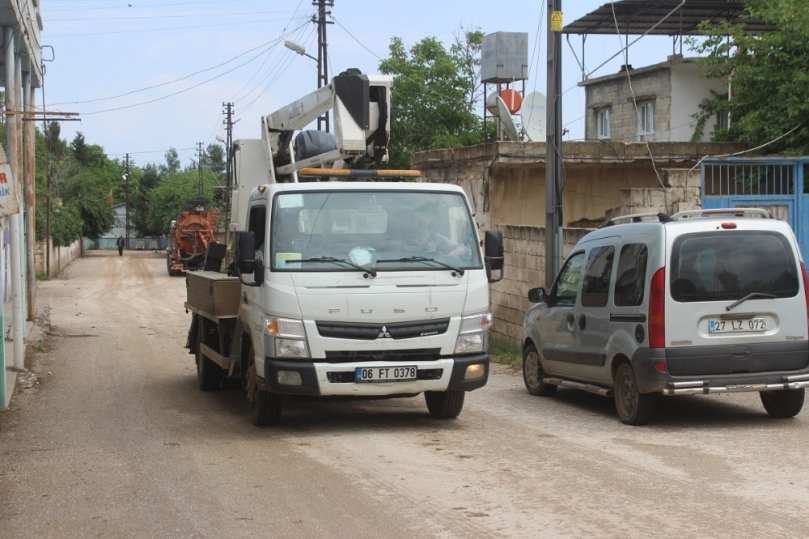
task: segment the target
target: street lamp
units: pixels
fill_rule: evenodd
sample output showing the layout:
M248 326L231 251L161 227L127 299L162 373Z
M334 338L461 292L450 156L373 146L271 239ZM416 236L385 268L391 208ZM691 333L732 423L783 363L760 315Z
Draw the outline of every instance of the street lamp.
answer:
M284 42L285 47L298 54L309 58L317 62L318 70L318 89L327 84L326 79L327 79L325 61L322 64L320 59L308 54L303 46L293 41L288 40ZM321 130L321 125L325 124L325 131L329 132L329 114L328 111L318 118L318 129ZM325 60L325 49L319 49L319 56L322 51Z
M305 56L318 62L318 59L308 54L303 46L295 42L287 40L284 44L286 48L287 48L300 55Z

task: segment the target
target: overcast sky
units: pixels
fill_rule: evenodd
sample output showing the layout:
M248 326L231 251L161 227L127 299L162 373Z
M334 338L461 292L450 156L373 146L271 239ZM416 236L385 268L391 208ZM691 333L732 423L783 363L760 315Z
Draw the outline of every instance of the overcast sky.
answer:
M260 138L260 118L318 88L316 62L284 48L285 39L302 44L312 56L317 56L317 26L310 21L316 10L309 0L47 0L41 2L43 23L42 42L45 62L44 101L48 111L79 112L81 122L62 122L62 138L71 140L79 130L89 143L101 145L110 157L121 159L128 152L138 165L163 162L166 149L176 147L184 166L194 157L198 142L215 143L216 134L224 134L223 102L234 102L234 138ZM330 76L355 66L365 73L376 73L380 60L387 57L391 37L401 37L408 47L431 35L449 46L460 28L528 33L529 77L525 90L546 93L547 50L546 3L539 0L334 0L331 23L327 29ZM582 139L584 134L584 93L577 85L583 75L576 58L563 36L563 124L569 131L564 140ZM629 62L636 67L663 61L672 52L672 39L646 37L629 50ZM619 51L623 42L618 36L590 36L584 46L584 61L588 73ZM605 0L568 0L563 3L565 23L570 23L603 4ZM617 71L623 60L620 55L590 76L602 76ZM570 36L570 44L581 61L582 37ZM41 108L44 96L38 90L35 103Z

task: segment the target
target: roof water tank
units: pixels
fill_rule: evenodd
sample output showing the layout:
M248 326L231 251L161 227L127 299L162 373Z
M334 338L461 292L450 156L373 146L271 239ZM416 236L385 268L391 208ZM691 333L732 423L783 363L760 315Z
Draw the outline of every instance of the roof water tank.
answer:
M481 79L483 83L513 82L517 80L526 80L528 76L528 34L520 32L497 32L484 36L481 48Z

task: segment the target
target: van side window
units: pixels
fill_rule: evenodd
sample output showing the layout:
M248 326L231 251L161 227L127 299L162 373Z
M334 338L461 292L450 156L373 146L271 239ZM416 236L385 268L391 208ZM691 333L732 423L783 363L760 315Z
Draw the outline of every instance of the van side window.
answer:
M622 247L618 263L617 274L614 296L614 302L616 306L639 306L643 303L648 253L646 244L627 244Z
M554 305L562 305L571 306L575 305L581 280L582 267L584 262L584 252L573 255L569 258L561 270L554 285L552 297Z
M581 304L585 307L603 307L607 305L608 296L614 256L614 246L594 247L589 253L583 282Z

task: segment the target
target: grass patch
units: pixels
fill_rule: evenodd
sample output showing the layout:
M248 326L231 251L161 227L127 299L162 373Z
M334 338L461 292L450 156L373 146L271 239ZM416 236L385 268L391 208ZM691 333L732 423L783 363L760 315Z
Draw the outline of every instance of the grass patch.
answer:
M509 365L516 367L521 367L522 363L522 358L520 349L509 339L500 335L490 334L489 349L490 360L494 363Z
M50 278L48 274L43 272L36 275L36 280L41 281L46 281L50 280Z

